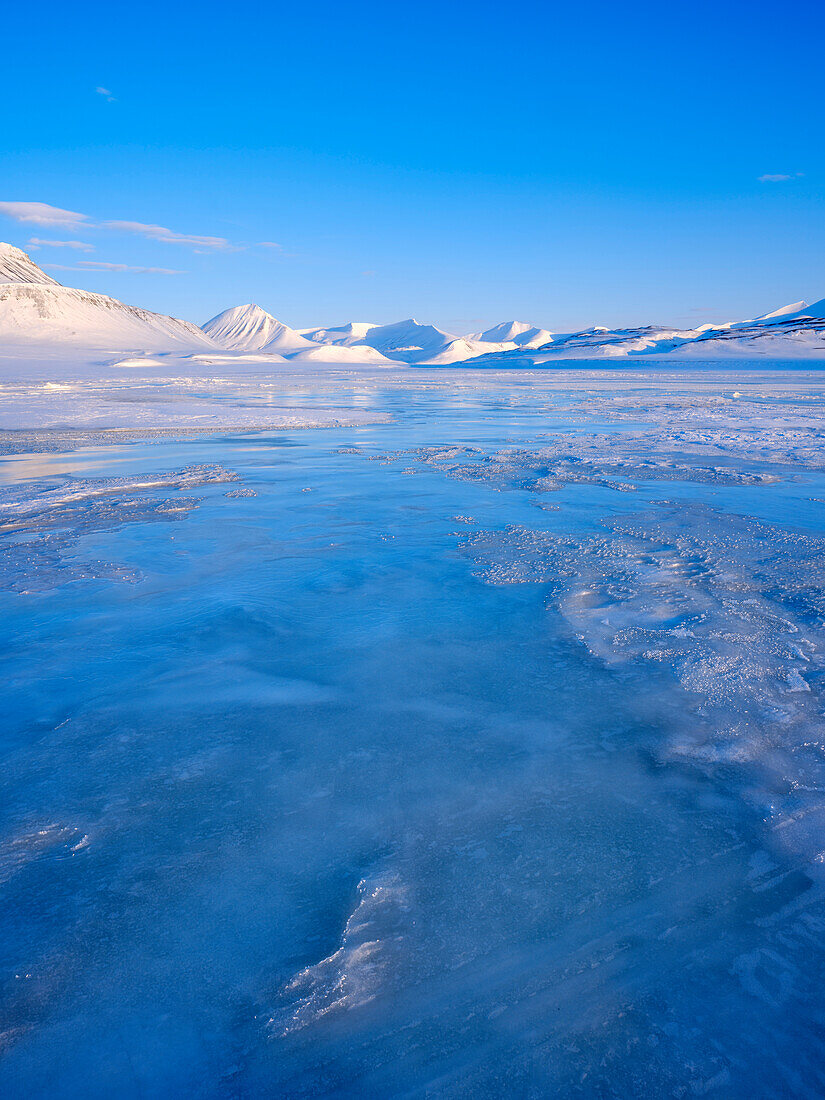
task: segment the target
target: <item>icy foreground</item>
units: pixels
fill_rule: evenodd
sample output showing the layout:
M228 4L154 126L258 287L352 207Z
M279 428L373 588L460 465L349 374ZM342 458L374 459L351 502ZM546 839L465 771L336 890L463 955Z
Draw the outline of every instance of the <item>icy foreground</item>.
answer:
M821 1097L825 1087L821 985L825 976L825 567L825 370L762 373L444 372L435 380L382 371L356 377L334 371L310 382L282 373L262 391L236 381L231 400L282 405L299 393L306 407L368 409L374 424L149 438L43 425L5 434L0 470L0 650L4 659L5 715L0 743L0 1092L4 1097L343 1096Z

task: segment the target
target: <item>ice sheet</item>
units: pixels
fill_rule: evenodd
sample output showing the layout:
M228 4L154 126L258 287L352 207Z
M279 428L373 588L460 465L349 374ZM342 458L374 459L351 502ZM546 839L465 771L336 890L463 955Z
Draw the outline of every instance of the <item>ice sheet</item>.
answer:
M0 462L0 641L5 696L0 758L0 1091L5 1097L204 1096L820 1096L825 1090L821 992L825 971L823 668L825 484L820 415L825 379L813 372L671 376L587 372L279 379L280 393L312 405L367 410L376 422L337 429L172 435L23 431Z

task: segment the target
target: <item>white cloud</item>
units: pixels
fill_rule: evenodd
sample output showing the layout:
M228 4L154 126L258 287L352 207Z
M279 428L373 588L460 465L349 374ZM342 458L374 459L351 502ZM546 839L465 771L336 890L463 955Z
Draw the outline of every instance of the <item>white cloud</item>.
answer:
M136 234L161 243L181 245L199 252L216 251L235 251L247 246L236 245L225 238L181 233L163 226L128 220L116 220L96 222L87 215L62 209L40 202L0 202L0 213L17 221L52 228L75 229L103 229ZM71 247L79 247L83 242L47 242L32 238L33 247L64 243ZM266 242L268 247L279 248L274 242Z
M93 246L84 242L73 240L66 241L41 239L33 236L28 242L27 247L31 249L36 249L42 247L49 247L68 248L80 251L94 251Z
M803 177L804 173L799 172L791 174L784 174L780 173L774 174L765 174L759 177L758 178L758 182L769 182L773 183L780 182L786 182L796 178L800 178Z
M106 98L108 102L116 102L115 98L112 94L107 88L100 86L96 87L96 93Z
M46 264L42 266L53 270L70 271L80 271L101 270L117 272L164 274L171 275L185 274L185 271L158 267L151 267L135 266L119 263L96 261L87 261L79 260L76 265Z
M165 243L180 244L203 250L232 250L236 247L224 238L181 234L161 226L133 221L115 221L102 222L102 227L136 234Z
M275 249L280 250L282 247L282 245L278 243L269 241L262 241L257 243L258 247L262 247Z
M86 215L58 208L45 203L37 202L0 202L0 213L20 222L34 224L49 227L76 228L89 223Z
M187 272L179 270L160 267L154 267L134 266L118 263L80 260L77 265L88 269L94 269L114 271L146 273L173 274L183 274Z

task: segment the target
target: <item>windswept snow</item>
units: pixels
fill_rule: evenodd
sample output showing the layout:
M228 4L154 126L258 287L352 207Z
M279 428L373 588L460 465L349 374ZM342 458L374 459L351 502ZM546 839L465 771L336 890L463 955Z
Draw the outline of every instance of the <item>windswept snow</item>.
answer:
M134 356L113 361L111 366L118 368L140 369L144 369L148 367L155 367L162 366L162 361L158 359L154 359L150 357L144 357Z

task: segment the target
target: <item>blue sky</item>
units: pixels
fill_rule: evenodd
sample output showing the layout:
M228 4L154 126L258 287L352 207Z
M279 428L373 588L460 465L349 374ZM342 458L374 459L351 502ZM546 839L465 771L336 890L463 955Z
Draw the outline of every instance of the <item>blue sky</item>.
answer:
M515 317L559 331L591 324L684 323L754 315L793 300L825 297L825 146L821 134L825 5L802 0L784 15L772 3L458 3L162 4L84 4L81 9L44 0L33 15L18 4L3 12L5 111L0 125L0 238L30 248L32 256L60 280L200 322L231 305L254 300L293 326L415 317L463 332ZM82 217L73 219L23 204L41 203Z

